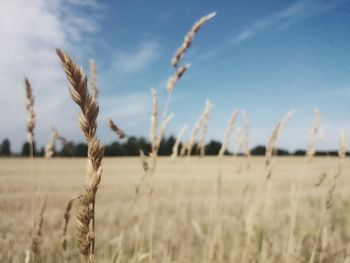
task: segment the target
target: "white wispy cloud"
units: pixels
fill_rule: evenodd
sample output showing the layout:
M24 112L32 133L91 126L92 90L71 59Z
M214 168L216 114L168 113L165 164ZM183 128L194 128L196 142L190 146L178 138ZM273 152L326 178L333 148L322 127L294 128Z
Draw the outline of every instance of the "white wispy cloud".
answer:
M263 18L255 22L247 28L242 31L236 36L229 40L230 44L235 44L252 38L266 30L270 29L285 30L294 25L304 20L313 16L329 10L336 7L344 1L335 1L313 0L302 0L294 3L288 6L284 9Z
M35 97L34 109L37 115L36 140L39 145L45 144L49 139L51 127L55 126L63 135L72 140L84 140L77 124L78 109L71 100L67 89L68 83L55 52L56 47L66 50L80 63L85 62L90 56L92 43L88 41L99 29L99 12L104 8L97 0L5 0L0 2L0 52L1 56L0 67L1 92L0 101L0 139L9 138L15 151L19 150L26 137L26 129L25 125L26 117L25 107L24 76L30 78ZM151 100L145 97L150 94L132 93L126 94L119 94L115 97L105 96L100 96L101 113L99 117L101 135L105 134L108 130L104 122L110 117L117 119L126 130L136 130L137 121L148 125L147 115L150 108L149 104ZM114 83L107 75L120 77L127 76L145 69L159 56L160 45L153 41L142 41L135 49L127 50L116 50L109 61L105 72L100 72L101 81L107 84Z
M228 38L228 39L222 46L217 48L214 50L200 56L199 60L205 60L214 56L236 45L249 40L269 30L283 31L307 19L330 10L339 6L342 4L346 3L346 0L324 1L326 0L298 0L283 9L259 19L248 26L237 34Z
M138 47L134 50L130 51L116 51L112 58L113 58L112 67L111 67L115 74L125 74L137 72L145 68L151 64L155 60L159 57L159 51L160 45L156 42L146 41L148 42L141 42Z
M76 138L80 136L76 123L76 116L77 110L69 98L66 79L55 53L55 48L59 47L69 51L76 56L82 55L84 51L80 44L86 33L93 33L99 29L93 15L85 16L77 12L76 7L83 8L94 8L99 4L91 0L4 0L0 2L0 52L1 56L0 67L0 89L2 96L0 96L0 118L1 128L0 133L1 139L9 137L16 151L26 138L26 129L25 125L26 117L24 105L24 75L31 80L36 99L34 108L37 115L36 137L41 145L45 143L50 135L51 126L55 125L63 134L71 134Z

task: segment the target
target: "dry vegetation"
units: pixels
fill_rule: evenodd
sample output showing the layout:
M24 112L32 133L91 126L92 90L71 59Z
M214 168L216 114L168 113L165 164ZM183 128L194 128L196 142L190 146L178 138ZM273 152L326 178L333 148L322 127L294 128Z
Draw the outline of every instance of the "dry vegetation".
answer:
M181 127L171 157L159 158L157 154L166 128L175 114L167 114L176 83L189 68L189 64L180 65L181 60L201 27L216 14L212 12L195 23L172 59L175 73L169 78L167 86L168 98L163 111L159 112L156 88L151 90L153 106L150 128L151 153L144 153L140 148L140 158L103 158L103 146L98 138L96 121L99 111L96 63L91 62L92 82L89 90L87 76L69 55L58 49L57 54L69 82L71 99L80 107L79 124L88 145L88 160L52 158L55 141L60 140L63 144L67 141L53 128L51 138L45 149L45 159L33 158L33 153L29 159L0 159L0 206L2 212L0 218L0 262L83 262L87 263L100 262L190 262L217 263L232 262L315 263L350 262L350 231L348 217L350 195L348 174L350 163L346 158L346 137L341 133L338 157L314 158L320 123L320 114L316 108L310 134L310 141L305 157L279 158L274 156L278 139L286 123L295 111L288 112L275 126L266 145L266 154L264 158L251 157L249 150L249 123L247 114L241 110L233 111L226 130L222 146L217 157L205 157L205 141L212 104L208 100L187 141L181 139L189 126ZM34 96L29 81L25 79L28 117L27 124L29 145L33 146L35 125ZM240 115L243 119L243 129L237 132L237 144L242 156L224 156L236 128L236 120ZM119 139L128 136L110 119L109 126ZM200 157L192 157L191 153L195 144Z
M279 158L274 164L274 172L265 211L258 217L258 208L262 201L256 199L264 182L264 158L252 157L250 170L245 168L239 173L237 169L242 160L237 157L223 157L220 200L217 195L218 159L207 157L203 159L193 158L189 164L185 158L178 159L175 165L169 158L159 158L158 169L153 181L153 196L151 204L134 193L143 171L139 158L108 158L104 160L104 174L97 200L96 217L96 251L98 262L149 262L151 257L154 262L309 262L317 237L318 225L322 215L324 199L329 189L328 178L318 187L314 185L323 171L332 171L338 160L334 158L317 158L309 165L304 158ZM1 218L0 223L1 239L0 262L24 262L25 251L31 248L31 237L30 233L33 229L33 201L38 211L42 201L47 196L47 202L41 236L41 262L64 262L64 257L69 262L78 262L78 252L76 246L75 216L78 203L73 203L72 217L68 224L67 239L67 251L63 251L61 242L63 221L66 204L80 192L86 163L84 159L35 159L35 181L28 174L29 159L0 159L1 174L0 181ZM320 262L317 257L323 257L322 262L345 262L347 244L350 240L350 232L348 216L350 205L349 177L350 161L346 160L343 167L344 173L339 177L334 195L334 204L328 213L321 232L320 249L314 262ZM34 182L40 189L40 195L34 197L30 190ZM150 217L146 214L148 205L152 205ZM292 186L296 184L299 173L301 180L297 188ZM148 221L143 222L146 227L139 224L146 216ZM152 256L150 252L150 240L152 236ZM248 256L258 259L249 260Z

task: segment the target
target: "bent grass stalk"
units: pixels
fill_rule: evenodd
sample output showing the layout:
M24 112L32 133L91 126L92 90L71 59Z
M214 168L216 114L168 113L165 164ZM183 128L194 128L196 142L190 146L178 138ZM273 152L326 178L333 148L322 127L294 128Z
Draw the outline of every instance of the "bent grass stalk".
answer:
M191 45L193 41L195 36L203 25L217 14L213 12L200 18L192 27L190 31L186 35L182 44L177 50L174 55L171 61L171 63L175 68L178 66L179 62L184 55L187 50Z
M316 151L316 139L318 134L320 130L320 111L316 108L314 108L314 114L312 124L312 126L310 130L309 144L307 149L306 152L307 160L309 163L311 162Z
M50 158L54 155L54 151L55 143L58 138L59 134L58 136L57 130L53 127L52 128L51 135L50 139L48 143L45 147L44 149L45 153L45 158L49 159Z
M198 134L203 129L202 135L200 139L200 141L197 148L200 149L200 147L204 147L203 144L206 132L206 128L207 122L209 118L209 114L211 110L212 106L211 102L208 100L206 100L205 108L204 109L196 123L192 132L191 138L189 140L186 146L187 156L188 157L191 155L192 149Z
M187 130L188 129L188 125L184 125L179 131L175 142L172 148L172 152L171 159L172 162L176 162L175 161L178 155L179 147L181 140L183 136Z
M70 83L70 93L73 100L80 108L81 112L79 116L79 124L88 144L87 180L84 190L79 199L80 203L77 218L77 232L78 248L80 253L88 263L96 261L95 256L95 206L96 194L100 184L102 172L102 162L104 150L101 142L96 136L97 123L96 122L99 110L99 106L95 98L90 93L87 86L87 77L81 68L74 62L70 56L57 48L56 52L61 61L64 70Z
M108 122L108 124L111 130L116 134L119 139L122 139L126 137L125 133L111 120L113 119L109 119Z
M267 174L266 175L266 180L269 180L272 174L272 157L274 153L276 146L277 141L285 125L289 119L291 117L295 114L296 110L291 110L280 120L274 128L266 145L265 162L265 166Z

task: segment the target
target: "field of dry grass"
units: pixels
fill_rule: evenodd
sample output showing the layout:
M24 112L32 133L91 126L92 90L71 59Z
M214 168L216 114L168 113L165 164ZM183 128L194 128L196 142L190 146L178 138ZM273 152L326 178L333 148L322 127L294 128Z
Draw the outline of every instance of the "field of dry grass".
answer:
M220 168L218 158L202 158L194 157L189 160L185 158L178 159L176 163L171 163L170 158L159 158L157 169L152 180L153 189L152 194L135 190L143 174L141 158L103 158L104 172L96 203L96 253L99 262L310 262L311 252L316 250L314 262L345 262L350 235L349 221L350 179L350 160L345 159L342 174L336 180L333 205L327 213L321 229L319 224L327 193L330 188L329 180L336 166L338 158L316 158L309 164L304 158L282 157L274 159L272 175L269 186L265 187L265 166L263 158L251 157L249 169L245 158L225 157ZM31 230L42 201L47 197L47 205L44 213L41 237L41 262L78 262L75 235L75 204L72 213L72 218L68 226L68 255L64 255L61 246L61 233L65 205L71 198L80 194L85 178L86 159L35 159L32 173L32 159L1 158L0 163L0 231L1 235L0 262L25 262L25 253L31 246ZM320 186L315 186L321 174L327 170L329 174Z

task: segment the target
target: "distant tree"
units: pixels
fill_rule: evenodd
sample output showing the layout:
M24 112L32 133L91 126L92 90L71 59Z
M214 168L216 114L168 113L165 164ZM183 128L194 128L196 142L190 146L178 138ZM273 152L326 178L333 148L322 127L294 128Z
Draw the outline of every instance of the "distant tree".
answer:
M127 156L138 156L139 154L139 147L137 138L133 137L129 137L125 144L123 144L124 151Z
M292 154L295 156L305 156L306 152L305 150L297 150Z
M144 137L140 137L138 140L138 144L140 149L144 151L145 153L149 153L151 150L151 143L147 141Z
M9 139L5 139L5 141L4 139L1 145L1 155L10 156L11 154L11 148Z
M192 147L190 155L199 155L198 143L194 143Z
M86 143L78 143L75 148L75 152L74 152L76 157L85 157L87 156L88 146Z
M124 149L122 144L118 142L114 142L110 144L105 146L105 156L124 156L125 154Z
M30 156L30 152L31 148L30 150L31 145L27 142L25 142L22 147L22 150L21 155L24 156ZM37 154L36 148L36 144L34 140L33 145L33 155L36 156Z
M60 152L59 153L60 156L65 157L74 157L75 155L75 146L74 142L68 142L64 144Z
M172 153L172 149L176 141L176 138L173 136L169 136L165 144L165 149L166 155L171 155Z
M175 143L176 139L172 136L168 137L164 137L162 140L158 151L158 155L162 156L166 156L171 155L172 151L172 148Z
M257 146L251 150L251 155L261 156L265 155L265 151L266 152L265 146L264 146L258 145L260 146Z
M277 149L276 148L275 155L282 156L289 156L290 155L289 151L288 151L284 149Z
M212 140L206 145L206 155L217 155L219 152L222 145L222 143L218 141Z
M45 147L41 147L40 152L37 154L42 157L45 156Z

